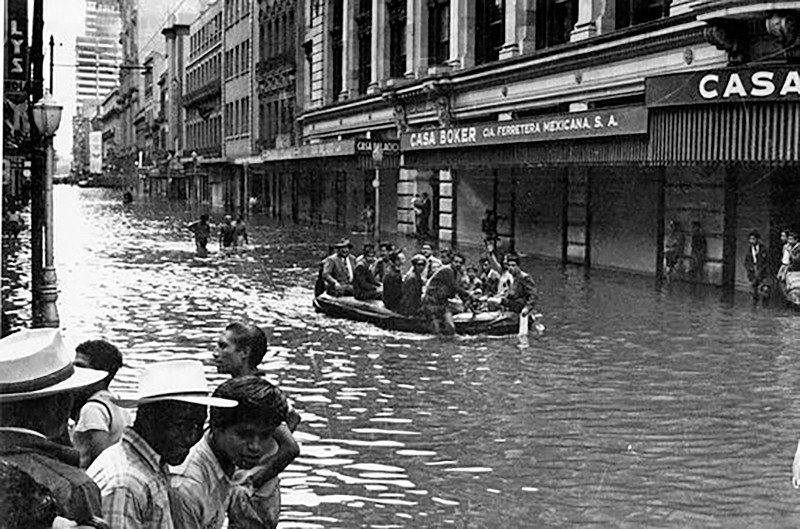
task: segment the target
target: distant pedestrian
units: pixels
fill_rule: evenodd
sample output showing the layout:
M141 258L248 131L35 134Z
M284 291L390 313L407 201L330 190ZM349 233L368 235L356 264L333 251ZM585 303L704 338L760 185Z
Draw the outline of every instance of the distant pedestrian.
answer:
M493 209L490 208L485 210L485 214L481 221L481 230L485 236L485 238L493 241L497 241L497 217Z
M420 206L420 220L422 231L422 237L427 239L430 235L430 220L432 209L432 204L428 193L424 192L422 195Z
M232 217L229 215L225 215L221 227L220 225L219 240L220 248L228 248L234 246L235 240L235 227L232 222Z
M103 379L108 373L75 366L73 362L74 354L62 341L60 331L53 329L21 330L0 340L0 460L16 465L51 492L61 507L63 516L80 523L89 523L102 516L100 492L97 486L87 474L79 468L79 454L77 450L54 441L62 436L66 430L74 393Z
M122 365L122 355L118 348L105 340L90 340L82 343L77 347L75 365L107 372L106 377L78 393L73 406L72 417L76 422L72 435L72 442L81 454L80 462L81 468L87 468L101 452L121 439L123 431L131 422L129 413L115 404L112 400L114 396L109 390L109 385Z
M783 230L780 232L781 250L781 264L777 274L777 279L781 282L785 280L786 274L791 263L791 246L789 243L788 238L789 230Z
M208 254L207 246L210 236L211 229L209 223L209 214L202 214L198 220L188 226L188 228L194 235L196 246L196 254L201 257L207 256Z
M691 267L689 275L696 281L700 281L703 276L704 268L707 257L707 244L706 235L699 221L693 221L690 242L691 246L690 253L690 259Z
M676 218L670 219L669 227L664 239L664 263L665 267L664 272L666 277L669 278L674 275L684 251L685 241L685 236L680 221Z
M745 257L744 264L748 279L751 285L753 300L760 300L762 289L768 276L767 248L761 243L760 234L756 231L751 231L749 235L749 245L747 253Z
M247 225L243 215L239 214L237 218L234 225L234 246L241 246L248 245L249 241L247 229Z
M370 235L374 232L375 212L371 205L367 205L363 210L361 215L364 226L365 233L368 237Z

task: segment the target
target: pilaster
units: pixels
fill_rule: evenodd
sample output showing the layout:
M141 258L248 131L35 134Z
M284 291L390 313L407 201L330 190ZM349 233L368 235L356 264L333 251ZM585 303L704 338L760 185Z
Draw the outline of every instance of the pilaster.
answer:
M355 23L355 16L356 0L343 0L343 22L342 27L343 42L342 61L342 90L338 96L339 100L349 99L356 91L357 79L357 27Z
M475 64L474 48L475 44L475 0L450 0L450 39L449 43L450 49L448 64L455 69L469 68Z
M371 67L371 81L367 91L369 93L375 93L379 91L381 82L388 77L387 66L389 62L387 39L389 25L387 17L387 9L386 0L372 0L372 19L371 40L372 44Z
M427 45L428 35L428 15L427 0L407 0L407 23L406 46L406 60L407 64L405 78L414 79L422 77L427 70L428 64L428 49Z
M500 59L504 59L532 51L535 47L535 40L534 36L535 28L535 2L530 2L526 0L505 0L505 42L500 51Z

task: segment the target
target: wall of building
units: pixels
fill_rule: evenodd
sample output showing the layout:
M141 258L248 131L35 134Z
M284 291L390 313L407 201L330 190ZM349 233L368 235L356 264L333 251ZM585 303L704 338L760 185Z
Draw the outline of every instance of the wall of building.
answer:
M591 217L590 238L592 267L624 270L655 274L657 261L657 242L658 226L661 221L658 214L659 189L660 183L658 172L640 168L596 168L590 168L591 186Z
M516 248L519 253L561 260L562 250L563 204L565 189L565 169L553 168L521 167L517 171L517 233Z

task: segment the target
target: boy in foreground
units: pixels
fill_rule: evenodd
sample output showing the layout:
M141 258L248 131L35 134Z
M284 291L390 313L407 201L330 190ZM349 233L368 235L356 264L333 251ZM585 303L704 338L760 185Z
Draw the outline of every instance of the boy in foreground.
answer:
M279 495L276 495L277 504L264 505L259 497L260 489L270 479L274 478L283 468L272 467L266 470L265 459L274 448L273 433L285 421L288 408L286 400L278 388L258 376L246 376L229 380L218 387L212 396L236 401L239 405L229 409L213 408L210 417L210 429L192 449L185 462L172 471L171 484L173 491L173 510L180 526L186 529L203 528L222 528L227 513L230 527L253 526L271 528L276 526L280 508ZM234 476L238 469L257 469L250 482L239 482Z

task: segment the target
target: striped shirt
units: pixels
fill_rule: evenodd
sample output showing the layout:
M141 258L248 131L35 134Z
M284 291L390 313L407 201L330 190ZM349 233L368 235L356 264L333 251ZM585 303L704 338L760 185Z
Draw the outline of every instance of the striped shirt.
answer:
M174 529L170 510L169 487L169 478L165 468L160 463L160 457L146 441L131 428L126 428L119 443L108 448L91 464L87 471L88 475L96 482L101 492L103 514L111 529Z

